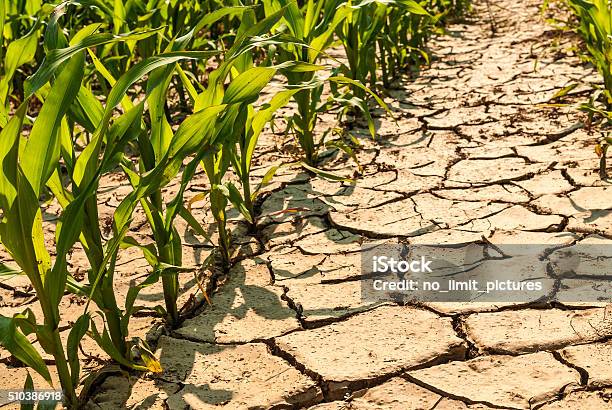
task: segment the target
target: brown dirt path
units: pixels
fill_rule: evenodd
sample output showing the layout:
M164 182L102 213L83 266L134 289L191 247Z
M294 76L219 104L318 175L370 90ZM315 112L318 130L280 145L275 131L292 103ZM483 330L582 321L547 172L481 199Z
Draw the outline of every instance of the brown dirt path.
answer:
M485 237L492 243L546 244L552 247L582 243L612 244L612 188L599 180L593 145L597 138L576 125L579 118L573 110L537 107L571 82L597 82L597 77L568 52L573 40L546 25L539 14L540 1L491 0L490 5L477 4L473 18L449 28L449 35L433 39L431 46L436 59L417 79L390 93L398 122L380 119L380 139L375 143L365 139L359 157L365 171L354 187L289 172L280 175L261 207L262 216L292 207L305 210L261 218L259 241L242 239L244 259L235 265L228 279L212 297L212 305L171 334L159 336L148 317L135 319L135 333L156 341L164 372L156 377L109 376L91 399L89 408L308 408L320 410L361 409L487 409L491 408L596 409L612 408L612 328L604 304L490 303L431 303L418 306L364 302L360 296L360 245L371 242L470 243ZM187 261L200 262L208 252L193 235L185 237ZM273 138L268 136L258 159L263 174L269 162L278 159ZM119 263L126 286L147 264L137 265L129 256ZM352 174L354 165L341 158L330 158L326 167ZM141 299L152 304L160 302L159 288L152 287ZM576 101L588 95L588 84L571 91ZM185 298L196 285L186 276ZM118 202L111 192L107 201L110 208Z

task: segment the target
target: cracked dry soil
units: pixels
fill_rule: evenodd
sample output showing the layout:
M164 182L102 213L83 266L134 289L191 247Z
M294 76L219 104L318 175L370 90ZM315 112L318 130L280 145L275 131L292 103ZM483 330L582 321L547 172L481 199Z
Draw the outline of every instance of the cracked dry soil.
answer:
M358 155L365 171L354 187L309 177L294 169L281 172L263 201L257 238L249 237L240 223L234 222L238 261L224 280L210 281L213 302L172 332L163 331L156 320L145 314L132 319L132 332L155 345L164 370L159 376L110 375L91 392L88 408L229 408L305 408L321 410L360 409L612 409L612 324L605 303L425 303L420 305L366 302L360 297L360 247L365 243L473 243L485 237L492 244L546 244L551 250L581 244L612 245L612 187L599 179L593 147L597 136L584 129L573 109L541 107L559 90L573 81L582 83L568 97L576 102L585 97L598 76L567 51L574 39L547 26L540 15L538 0L491 0L490 8L476 3L473 17L449 27L449 34L431 40L434 63L387 98L399 121L380 118L378 141L365 139ZM18 278L3 284L1 312L6 315L37 305ZM127 253L118 262L119 294L146 274L147 263L138 253ZM184 225L185 263L200 263L211 250ZM255 173L261 175L279 156L274 135L264 137ZM0 382L2 388L19 387L26 373L1 352L0 373L14 375ZM109 178L104 201L110 212L129 188L126 182ZM93 343L84 341L84 368L94 370L103 366L102 355ZM153 306L162 299L159 285L144 290L137 303ZM349 175L356 168L344 158L330 158L324 166ZM61 308L67 318L82 311L82 301L67 297ZM197 286L189 274L184 274L182 302L188 303ZM145 238L144 215L136 215L132 234ZM558 293L580 286L577 279L557 286ZM195 195L204 182L201 173L189 195ZM76 272L82 253L74 252L71 263ZM202 219L207 219L205 208L193 210ZM294 207L298 212L277 212Z

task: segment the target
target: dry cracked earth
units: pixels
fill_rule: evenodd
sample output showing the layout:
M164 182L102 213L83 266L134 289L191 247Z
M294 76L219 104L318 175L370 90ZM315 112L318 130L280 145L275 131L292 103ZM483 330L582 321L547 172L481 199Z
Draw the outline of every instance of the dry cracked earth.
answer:
M379 137L375 142L364 136L358 156L364 170L355 185L331 182L289 169L281 171L260 205L261 216L256 237L248 236L240 222L233 221L237 262L227 276L208 281L212 304L193 314L177 329L168 332L146 311L132 320L132 333L155 345L164 370L160 375L112 374L91 389L88 408L229 408L303 408L315 410L365 409L612 409L612 321L605 302L563 303L563 292L576 291L607 255L596 256L577 278L554 282L556 301L432 303L365 302L361 297L360 249L366 243L439 243L538 244L546 246L541 268L545 277L555 251L583 244L612 245L612 186L601 180L593 148L598 134L585 128L578 113L570 108L544 106L562 87L578 82L568 97L571 102L585 99L598 77L571 52L576 39L547 25L539 13L539 1L492 0L489 6L477 3L473 17L449 27L449 34L432 39L433 64L387 97L398 122L379 117ZM118 263L119 299L130 285L145 278L148 264L136 250L123 255ZM36 304L20 278L2 284L2 314L11 314ZM197 265L211 252L209 245L183 225L186 263ZM260 179L272 162L284 160L276 135L266 135L255 172ZM0 373L12 376L1 382L2 387L19 387L26 372L1 351ZM110 213L129 188L125 180L109 178L106 185L114 187L102 195ZM83 343L85 370L102 368L105 359L92 342ZM323 166L341 174L352 175L357 167L345 159L330 154ZM198 287L192 274L184 274L182 302L189 306ZM138 303L153 306L162 300L160 286L144 289ZM66 299L61 312L79 314L83 301L73 297ZM144 215L136 215L132 234L145 241ZM201 174L188 195L195 195L206 185ZM205 204L193 212L209 223ZM76 272L83 253L74 252L71 263Z

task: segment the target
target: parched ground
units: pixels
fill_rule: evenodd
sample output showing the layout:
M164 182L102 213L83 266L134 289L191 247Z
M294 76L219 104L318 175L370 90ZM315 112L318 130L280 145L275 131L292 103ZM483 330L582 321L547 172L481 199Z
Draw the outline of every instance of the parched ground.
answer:
M491 0L490 5L477 3L474 16L463 23L451 25L447 35L432 39L433 65L388 98L399 120L379 119L380 138L374 142L365 138L358 156L364 171L355 186L311 178L295 170L282 171L263 202L257 237L248 237L239 223L234 232L239 260L211 297L211 303L173 332L164 331L153 318L145 314L133 319L133 334L148 339L157 349L164 371L157 376L112 375L93 389L88 408L305 408L321 410L360 409L612 409L612 314L604 303L425 303L418 306L367 302L361 298L360 248L364 243L472 243L485 238L493 244L545 244L543 276L555 248L580 244L612 245L612 187L600 180L594 147L598 134L585 129L574 109L544 107L559 90L575 81L581 84L570 93L569 102L587 99L591 83L599 80L570 50L576 39L547 25L539 13L540 1ZM147 262L135 251L118 262L119 295L146 275ZM22 310L33 302L16 280L2 289L3 315ZM198 264L211 252L206 243L184 227L186 264ZM266 136L255 173L263 175L271 162L283 159L274 136ZM14 375L1 386L17 387L26 373L1 354L0 375ZM103 196L110 212L128 183L110 180L108 186L118 186ZM355 165L332 155L325 167L349 175L355 171ZM95 346L89 341L82 348L90 355L83 365L93 370L102 364ZM161 288L154 286L145 290L138 303L154 305L161 301ZM198 289L192 274L184 274L183 303ZM67 299L62 311L80 313L83 301ZM558 296L581 285L569 280L554 289ZM144 236L142 215L137 215L132 234ZM205 209L195 207L195 213L205 219ZM189 194L196 196L202 175ZM71 263L76 267L81 256L76 252Z

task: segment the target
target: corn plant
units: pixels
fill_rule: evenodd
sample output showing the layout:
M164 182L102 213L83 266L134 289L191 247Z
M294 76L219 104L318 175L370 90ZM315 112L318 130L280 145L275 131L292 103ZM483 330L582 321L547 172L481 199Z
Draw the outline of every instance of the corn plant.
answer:
M133 210L138 203L142 206L152 226L156 243L156 249L139 244L132 238L126 238L131 212L127 212L114 226L113 246L106 244L106 249L113 249L116 254L120 247L137 246L146 251L145 255L154 268L153 277L129 293L125 313L117 309L113 293L113 279L114 257L96 260L94 274L90 279L91 287L86 292L105 312L113 346L119 355L125 356L130 350L125 342L128 332L128 324L138 290L155 282L160 276L164 285L164 293L169 322L175 324L178 319L176 304L178 289L177 275L181 267L181 240L172 222L181 209L181 196L174 200L163 215L161 189L172 179L159 177L146 185L146 194L126 198L126 209ZM81 187L85 181L93 181L98 170L109 171L118 163L123 166L136 192L141 189L142 181L147 181L146 176L155 172L167 172L173 176L188 153L179 155L170 151L176 138L184 138L185 129L191 122L186 119L175 133L167 135L168 139L162 142L163 150L158 152L158 157L151 156L152 141L158 141L154 135L147 135L142 126L142 103L132 107L115 122L116 127L106 132L106 144L101 164L97 159L101 154L104 131L96 131L91 142L77 160L73 180L74 186ZM116 82L107 101L106 113L121 101L128 86L143 75L151 72L150 81L156 82L167 67L172 68L177 61L184 59L207 59L216 52L183 52L175 51L151 57L136 65ZM137 141L141 151L140 173L136 173L122 154L122 147L131 139ZM93 193L88 200L91 205L91 219L97 218L97 198ZM157 98L156 87L146 89L149 100ZM96 248L101 246L97 225L94 229ZM149 108L152 117L156 112L151 103ZM84 161L79 175L79 160ZM172 161L167 160L170 154L174 154ZM102 125L109 119L103 116ZM159 129L151 127L152 134ZM108 141L115 143L109 146ZM88 249L92 247L83 245Z
M435 25L439 21L440 15L433 15L417 3L408 3L398 2L389 6L383 27L377 39L378 49L378 58L382 81L385 88L389 88L394 80L398 78L401 73L412 66L418 66L429 61L429 56L424 50L427 40Z
M37 24L37 20L43 8L42 2L29 0L23 1L5 1L0 3L0 35L2 35L2 42L0 48L0 60L2 59L8 46L13 42L21 38L32 29L33 26Z
M4 44L0 53L0 60L2 63L3 75L0 81L0 126L4 127L8 120L8 110L9 96L13 90L13 81L20 67L34 60L38 47L41 25L39 20L22 36L10 41L11 38L20 34L20 25L16 28L11 28L12 25L4 25L5 14L7 5L3 1L0 7L0 35L4 31L9 34L4 36L5 41L9 39L9 43L4 51ZM23 82L21 77L15 88L22 93L23 90ZM9 11L14 6L9 5ZM20 97L21 101L23 101L23 96Z
M217 223L220 239L219 248L223 267L229 266L230 237L226 227L225 210L228 199L220 192L223 176L228 168L217 165L207 166L210 162L220 158L220 149L225 143L218 142L213 147L206 145L199 148L195 157L183 170L178 192L168 204L163 201L161 189L169 180L159 184L145 197L139 199L153 233L155 244L143 245L131 237L123 246L139 246L154 269L154 274L162 280L166 311L169 322L174 326L180 321L177 303L179 286L178 277L182 263L182 244L180 235L174 226L175 217L180 216L194 229L205 236L204 231L183 204L183 194L201 161L211 181L210 195L213 215ZM206 112L213 113L205 118L212 126L212 136L223 141L227 136L220 130L228 127L235 104L231 98L224 100L223 83L231 68L250 56L250 50L262 41L259 35L268 31L271 24L278 20L282 14L278 13L268 19L253 25L240 34L235 43L225 54L223 63L217 70L210 72L208 87L199 95L189 78L178 65L158 69L151 73L147 89L147 100L150 112L150 134L140 132L137 142L140 153L138 170L134 169L129 161L123 161L122 165L136 190L146 174L153 172L171 153L171 142L182 129L181 126L174 134L164 112L168 85L175 69L195 105L196 119L199 113ZM257 80L246 81L244 76L238 83L232 82L226 91L231 94L232 90L241 90L234 96L240 101L251 93L258 95L261 88ZM227 10L204 19L186 35L181 37L171 46L175 49L183 49L204 24L209 24L221 16L237 12L234 10ZM250 81L255 81L255 89Z
M427 11L436 16L439 21L445 22L449 19L460 18L467 14L471 9L472 4L471 0L428 0L420 3Z
M254 67L250 51L257 48L278 42L273 38L267 40L260 35L270 31L285 13L285 8L271 13L259 22L255 22L255 15L251 12L244 13L242 23L237 32L237 39L226 55L225 61L210 75L208 85L203 92L192 96L195 102L195 110L224 104L228 107L220 118L215 127L215 134L218 142L212 155L204 156L202 160L202 166L209 180L210 188L207 193L210 202L212 215L216 222L219 239L218 246L220 261L223 269L228 269L231 262L231 235L227 227L226 209L229 198L248 221L253 222L254 212L249 177L250 163L259 133L248 141L252 144L238 155L236 151L236 144L244 135L249 108L257 99L261 91L276 73L276 69L265 67ZM233 185L224 183L224 176L233 162L235 173L241 178L246 195L244 200ZM223 85L229 76L234 77L225 90Z
M182 265L182 245L181 238L174 225L175 218L180 215L198 232L205 233L182 203L184 192L196 169L197 161L192 161L184 170L177 195L166 205L163 200L161 184L149 197L140 199L140 204L144 210L155 241L154 246L144 247L132 241L135 246L140 246L151 263L154 270L161 276L167 316L170 324L175 325L179 322L179 313L177 302L179 289L178 274ZM154 169L168 153L169 145L173 137L173 132L165 113L168 89L175 69L180 73L181 83L186 85L192 101L198 99L197 92L185 73L177 64L160 68L151 73L147 88L147 99L150 115L150 133L140 133L137 142L140 154L138 171L129 168L130 162L123 161L124 167L132 184L136 187L141 175ZM183 49L193 42L195 34L224 16L243 13L247 8L239 8L229 8L207 16L201 20L186 34L178 39L169 46L174 52ZM113 81L112 74L106 73L107 80ZM218 53L209 52L209 57Z
M3 211L3 218L0 224L0 240L32 284L44 314L44 325L38 325L31 310L11 318L2 317L1 344L17 358L34 369L50 382L50 376L39 354L24 336L34 333L44 350L53 355L62 387L66 393L66 404L70 407L78 406L75 390L79 377L79 363L76 346L87 332L108 354L122 365L137 369L158 371L159 366L144 343L126 344L129 320L138 291L152 280L130 290L123 313L118 307L113 288L113 272L118 250L124 241L134 207L148 193L158 187L164 173L182 163L184 149L174 146L172 161L167 158L150 173L158 177L147 181L147 188L136 191L122 202L114 216L113 237L103 245L98 219L96 190L102 173L111 169L118 161L122 148L140 129L143 104L133 107L109 125L113 110L124 98L128 88L141 77L162 65L173 64L182 59L210 57L211 53L173 53L157 56L144 60L118 80L107 99L106 109L101 109L90 91L81 84L84 73L83 49L122 40L131 36L95 35L91 34L69 47L51 50L35 75L26 83L25 92L26 98L2 131L2 156L4 165L0 179L0 205ZM74 292L85 294L100 308L106 323L101 333L90 320L87 306L82 316L78 318L69 336L67 350L62 346L59 336L60 313L57 307L67 285ZM56 233L56 257L53 265L42 236L42 220L38 199L45 185L49 187L64 210ZM66 255L78 239L81 243L90 263L89 284L79 285L67 272ZM94 125L93 136L89 145L77 157L72 145L68 120L80 123L86 129ZM20 136L28 103L34 94L45 101L26 140ZM73 191L63 186L58 167L60 155L64 161ZM179 143L185 143L178 132ZM52 86L45 85L51 79ZM137 357L133 356L136 347Z
M197 58L189 52L151 57L141 62L118 80L109 95L104 110L88 88L79 86L74 104L67 106L70 119L93 134L90 142L78 157L74 151L69 131L65 131L66 125L61 128L61 149L72 190L64 187L58 172L51 175L49 186L61 205L65 208L73 197L84 197L84 216L86 221L81 228L82 232L79 238L91 267L89 276L91 287L70 282L73 290L87 295L101 309L106 325L101 334L94 327L92 335L110 356L126 366L131 366L130 347L126 341L128 333L127 323L131 314L129 305L124 313L118 307L113 286L114 266L119 246L129 225L124 223L121 229L115 230L114 247L104 243L99 223L96 188L102 172L111 170L117 163L122 149L129 140L139 134L143 105L131 107L124 97L130 86L140 78L160 66L174 63L185 58ZM27 89L32 93L39 91L56 70L64 64L66 59L83 52L86 48L128 39L142 38L151 34L117 36L101 33L89 35L69 47L51 50L37 72L27 83ZM130 109L108 128L114 108L121 101ZM65 45L60 37L53 44ZM204 53L203 57L209 57L212 53ZM203 53L196 54L199 59ZM102 152L106 155L99 159ZM105 151L101 151L104 142Z
M289 88L300 89L292 96L297 106L296 112L288 119L287 129L296 139L303 150L304 156L301 162L304 168L327 178L342 179L320 170L316 167L320 148L325 145L325 139L331 130L322 130L320 137L315 136L319 115L333 109L337 109L340 120L348 110L358 110L365 114L371 134L375 135L374 123L364 98L359 98L356 94L372 96L376 102L386 109L385 103L360 81L344 75L338 75L339 67L330 71L332 75L325 78L316 72L330 68L319 64L324 57L331 58L325 51L332 45L334 32L352 16L356 9L343 0L324 1L308 0L301 8L296 1L278 0L263 0L267 15L283 6L287 10L283 19L283 25L278 25L276 29L284 33L290 40L275 48L276 60L282 63L296 62L300 65L290 65L290 69L280 69L281 73L288 79ZM325 85L330 85L333 94L324 100L323 93ZM338 142L336 146L350 153L351 149L348 145Z
M273 96L270 100L257 109L251 104L245 104L238 116L244 125L233 135L237 138L224 146L225 155L229 157L233 169L240 181L242 192L237 189L233 183L227 182L227 196L232 204L244 217L252 229L255 229L257 215L255 211L254 204L263 187L271 181L279 166L272 166L265 174L260 182L254 189L251 185L251 164L258 139L265 126L273 117L277 110L287 104L291 98L299 89L283 90Z
M72 219L70 224L73 242L78 239L82 244L91 266L89 273L89 284L82 285L71 279L63 266L63 280L57 282L61 289L60 296L66 283L71 290L86 295L100 308L105 321L104 329L100 333L93 323L89 333L111 357L124 366L142 370L157 370L159 366L143 342L136 345L127 342L129 318L133 312L133 304L140 289L152 280L131 289L123 312L118 307L113 288L113 272L118 250L125 241L125 237L134 207L149 193L157 189L164 179L159 177L148 184L144 194L139 191L128 197L119 207L114 216L113 237L104 245L98 219L97 185L102 173L113 168L121 157L122 147L131 139L139 135L143 104L133 107L109 125L113 110L124 98L125 92L135 81L155 69L164 65L173 64L184 58L208 58L212 53L176 52L149 58L138 64L117 81L107 99L107 105L98 121L90 143L77 158L71 144L66 122L60 118L50 126L38 121L45 121L47 108L43 109L35 124L47 126L51 141L43 148L49 149L49 158L53 167L45 173L41 183L49 186L68 215L71 209L77 209L79 219ZM29 82L29 93L39 93L46 81L53 76L54 68L64 66L62 73L55 83L58 88L53 88L45 100L44 108L53 105L62 116L74 103L87 113L88 118L96 118L96 106L78 101L79 94L87 95L81 85L83 74L82 50L96 43L93 38L49 54L45 62ZM63 186L56 168L60 151L64 160L72 187L72 192ZM184 157L179 155L170 163L167 159L158 163L157 174L161 174L169 169L176 169ZM45 312L55 312L48 307L59 302L45 303L44 289L32 282ZM70 56L74 59L80 58L80 76L65 67ZM56 358L63 386L69 391L74 391L74 386L62 373L61 358ZM54 92L61 96L65 87L64 72L73 76L70 91L60 101ZM57 251L56 268L62 270L60 263L71 245L65 245ZM7 248L19 263L17 255L5 233L2 237ZM28 141L41 138L36 126ZM55 326L59 318L53 317L47 320ZM134 348L138 349L138 358L133 356ZM74 402L74 397L68 396L69 403ZM25 273L31 271L20 264ZM71 376L78 378L78 369ZM142 360L144 365L136 363L136 359ZM37 157L45 157L43 150ZM87 307L83 317L88 317ZM104 37L95 41L106 41ZM29 158L36 157L29 152Z
M172 65L184 58L208 58L211 54L207 52L170 52L148 58L137 64L116 82L107 99L102 119L89 144L74 162L74 166L69 176L74 190L85 203L84 217L91 226L82 226L80 240L93 266L88 275L89 283L79 284L72 280L69 284L72 291L85 295L100 308L105 320L105 327L100 332L93 323L90 334L105 351L121 365L139 370L160 371L160 366L143 341L127 342L129 331L129 320L135 309L134 303L140 290L167 276L173 278L180 266L171 266L160 261L161 257L145 245L138 244L134 239L127 236L133 210L140 204L147 204L147 199L152 197L178 173L185 158L199 149L201 153L207 153L201 142L213 135L206 127L223 107L216 107L193 114L183 121L168 143L167 149L151 170L140 175L130 170L121 151L127 142L135 138L142 138L141 119L143 104L138 104L117 119L109 129L108 124L114 107L120 103L129 87L143 76L163 66ZM122 163L135 189L120 202L113 216L112 237L104 244L102 257L99 261L97 238L100 234L98 224L91 221L91 214L97 215L96 202L96 190L101 174L114 168L117 163ZM114 295L114 264L120 249L127 246L138 246L145 250L147 258L156 268L145 281L129 290L123 311L118 308ZM72 193L55 186L57 196L70 197ZM178 208L172 207L170 221ZM90 202L93 208L86 208ZM138 354L134 355L135 348Z
M371 89L375 89L378 76L377 70L382 68L382 76L384 84L389 84L391 76L397 75L396 70L400 68L406 59L405 54L415 53L422 44L422 40L418 36L421 29L417 23L430 15L417 2L410 0L399 0L375 1L365 0L352 5L354 12L349 15L338 28L336 32L342 42L348 61L347 76L363 84L369 83ZM355 89L357 97L364 99L366 95L365 90Z
M585 41L588 50L591 56L591 60L603 77L604 83L604 88L602 91L604 98L604 104L607 111L612 111L612 6L608 0L570 0L569 3L575 11L579 18L580 24L579 31Z
M238 76L229 86L226 95L232 96L236 94L239 87L253 89L252 97L232 106L224 115L219 122L217 130L221 142L216 145L216 151L213 155L205 157L202 161L202 165L209 180L210 187L208 194L211 207L211 212L216 222L219 239L219 252L223 268L227 269L231 262L231 234L227 227L227 221L226 208L229 200L253 227L256 218L253 202L259 190L251 192L250 179L250 164L260 129L255 131L248 124L253 121L252 113L253 109L251 104L271 78L276 70L271 68L255 67ZM243 189L242 195L232 182L224 182L224 177L231 164L239 179ZM265 118L268 114L262 112L255 126L263 128ZM223 97L223 101L231 99L233 97Z
M39 354L25 336L33 332L45 351L54 356L58 375L69 406L76 406L77 400L75 389L79 376L79 363L76 346L87 330L89 321L88 315L80 316L71 332L66 350L62 344L59 333L60 313L58 308L68 277L66 255L78 237L82 215L83 203L80 198L71 202L62 216L56 232L56 257L53 264L44 240L39 197L57 165L60 155L59 135L61 124L68 107L76 97L83 77L84 58L81 53L71 58L52 85L27 139L20 135L22 130L28 102L24 102L17 110L0 135L0 156L3 166L0 172L0 204L3 214L0 224L0 238L4 246L31 282L43 311L43 324L38 324L32 312L27 311L12 318L1 317L0 343L17 358L42 375L45 380L51 384L49 372Z
M267 16L282 7L288 8L283 20L286 25L287 34L296 40L282 45L277 48L277 58L280 62L297 61L308 64L310 68L301 71L293 70L284 73L290 86L303 86L293 97L298 106L296 112L289 121L289 128L294 132L297 139L304 152L304 160L309 167L317 164L318 143L315 137L315 129L319 115L326 107L321 101L323 92L324 82L316 77L317 64L327 48L331 45L335 28L345 19L349 16L352 11L343 1L335 0L330 1L318 0L310 0L301 8L296 1L276 0L263 0ZM278 26L279 31L284 27Z

